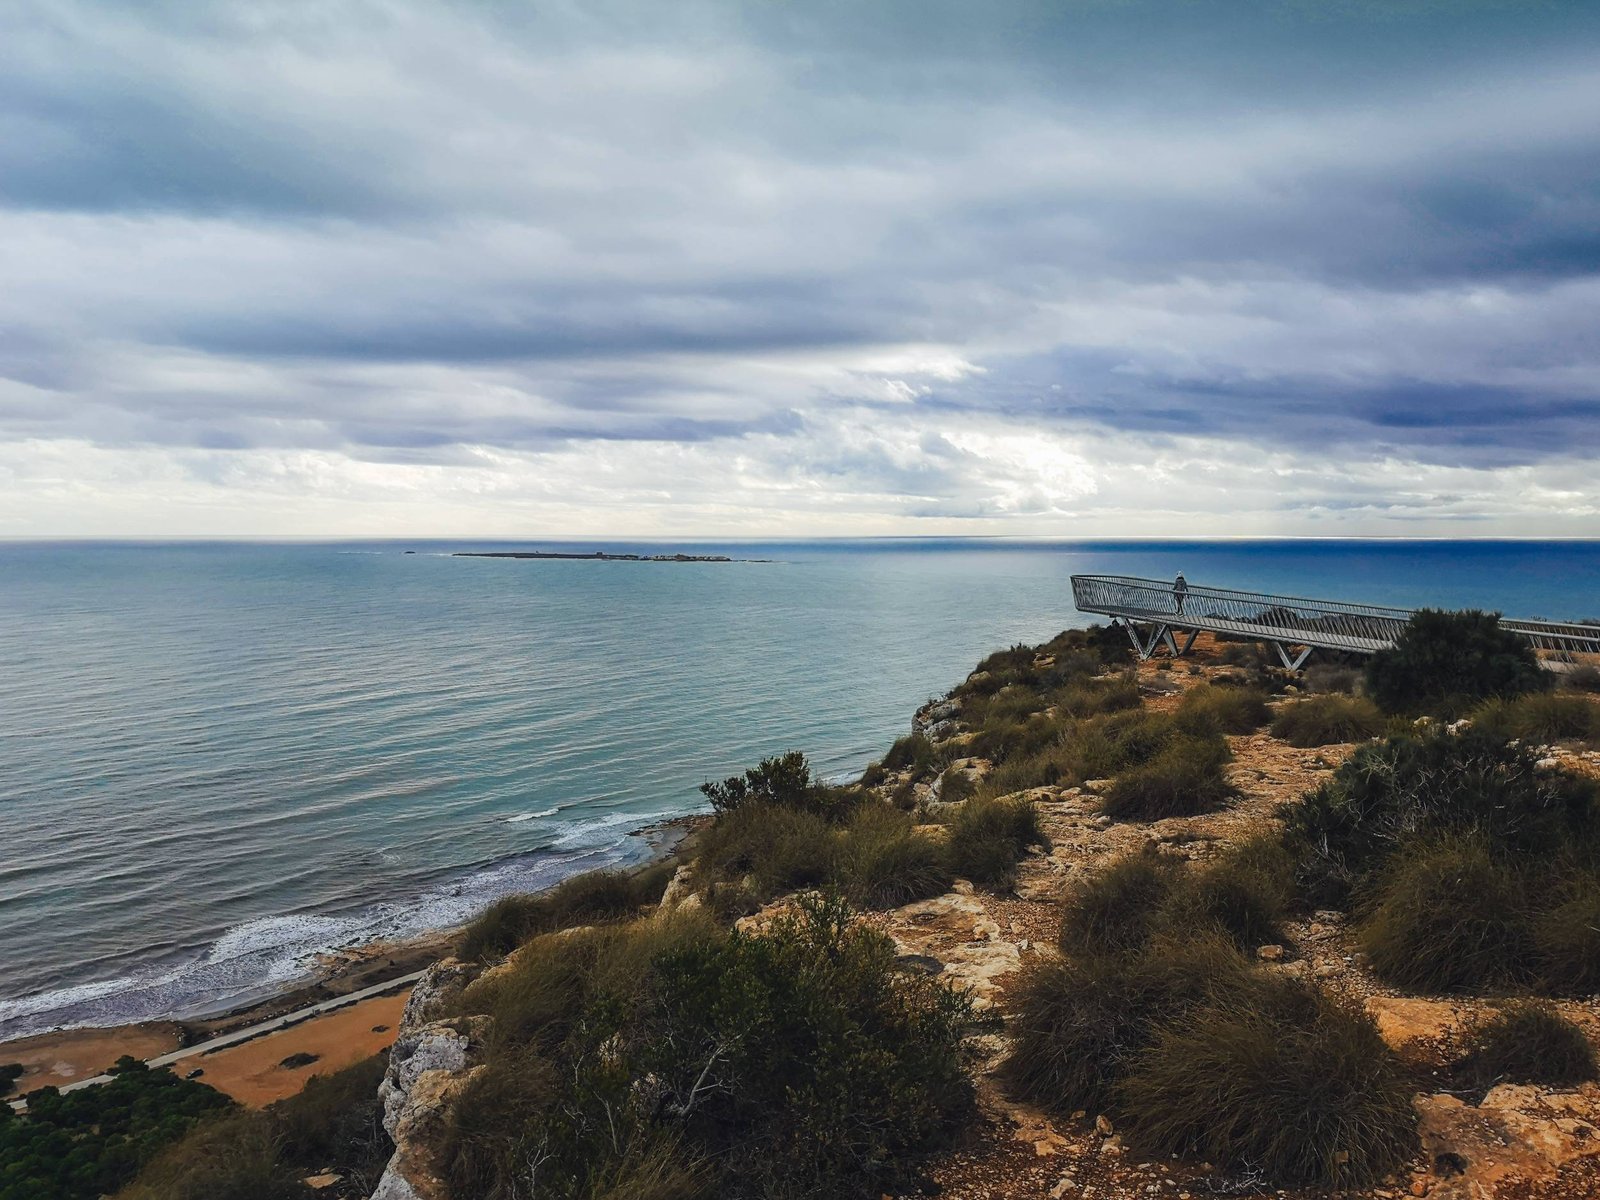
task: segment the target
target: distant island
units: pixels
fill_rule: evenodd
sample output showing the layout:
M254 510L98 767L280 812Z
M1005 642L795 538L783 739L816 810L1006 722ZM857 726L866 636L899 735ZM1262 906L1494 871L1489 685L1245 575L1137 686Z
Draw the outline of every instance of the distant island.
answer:
M728 563L738 561L770 561L766 560L736 560L726 555L690 555L681 553L649 555L610 553L598 551L585 553L529 551L501 552L455 552L452 556L467 557L521 559L542 559L635 562L667 562Z

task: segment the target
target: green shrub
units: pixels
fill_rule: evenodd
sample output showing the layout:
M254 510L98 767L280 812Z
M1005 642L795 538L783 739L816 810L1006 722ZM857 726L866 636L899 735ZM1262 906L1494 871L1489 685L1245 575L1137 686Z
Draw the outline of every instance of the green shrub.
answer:
M859 797L853 790L828 786L813 778L809 764L802 753L793 750L781 756L764 759L754 768L746 770L742 776L731 776L720 782L706 782L700 788L718 816L730 813L747 804L774 805L808 811L835 821L846 818Z
M1600 992L1600 876L1593 871L1575 870L1553 888L1541 893L1550 903L1532 919L1532 933L1539 977L1547 988L1566 993L1584 995Z
M568 1200L614 1198L875 1196L904 1182L922 1154L943 1144L970 1110L973 1090L961 1063L964 1038L979 1027L969 1000L933 980L897 970L894 943L857 921L839 901L810 898L762 933L725 932L673 918L539 939L465 993L462 1009L495 1017L486 1063L454 1110L444 1152L455 1195L511 1200L536 1181L540 1194Z
M1219 996L1167 1021L1137 1054L1116 1093L1129 1142L1147 1156L1187 1155L1233 1170L1246 1169L1279 1186L1343 1187L1369 1183L1402 1165L1416 1145L1412 1085L1364 1012L1339 1005L1304 983L1280 979L1239 993Z
M1480 831L1499 852L1551 856L1574 844L1593 844L1597 825L1596 784L1563 772L1540 769L1529 750L1475 729L1456 734L1434 729L1359 748L1321 788L1283 809L1288 840L1300 856L1300 886L1305 897L1315 905L1342 904L1353 888L1412 835Z
M1503 1081L1566 1088L1600 1077L1594 1052L1583 1031L1545 1002L1524 1002L1508 1005L1470 1030L1467 1039L1469 1050L1455 1068L1456 1079L1483 1093Z
M766 803L750 803L720 818L701 835L696 860L696 878L705 886L751 882L758 901L785 891L822 885L834 877L839 850L839 831L827 820L813 812ZM885 807L875 802L864 807Z
M131 1186L118 1194L118 1200L305 1200L309 1193L292 1167L280 1160L272 1124L258 1113L236 1113L201 1123L194 1130L149 1163Z
M938 800L943 803L960 803L970 798L977 790L977 785L966 771L958 767L950 767L940 775L938 789Z
M541 894L508 896L494 903L464 930L458 942L458 953L467 960L485 961L503 956L536 935L569 926L619 920L635 916L642 905L659 899L658 876L654 873L637 875L620 871L594 871L573 876Z
M1059 938L1061 947L1068 955L1087 956L1119 954L1143 950L1160 925L1164 909L1178 880L1176 866L1148 843L1143 848L1123 855L1070 890L1063 907Z
M1600 667L1588 664L1580 664L1566 672L1563 679L1564 686L1573 690L1600 694Z
M1274 737L1300 748L1364 741L1382 733L1386 725L1385 717L1375 704L1364 698L1332 694L1316 696L1284 705L1272 722L1271 732Z
M1110 777L1122 770L1148 762L1181 734L1170 715L1140 710L1109 714L1075 723L1067 732L1062 757L1063 777L1079 781Z
M1537 743L1577 740L1593 741L1600 738L1600 705L1582 696L1556 693L1540 693L1519 697L1513 700L1491 700L1472 712L1471 719L1474 726L1494 735Z
M1137 681L1131 677L1119 676L1113 679L1081 681L1063 690L1054 698L1054 707L1063 715L1080 719L1114 712L1138 709L1142 703Z
M16 1083L25 1072L25 1068L19 1063L0 1065L0 1097L6 1096L13 1090Z
M1103 799L1102 812L1116 820L1154 821L1172 817L1185 817L1218 810L1237 794L1223 772L1230 755L1225 742L1194 737L1181 737L1167 744L1151 761L1118 774Z
M1204 865L1190 868L1172 892L1164 919L1173 930L1192 929L1210 923L1246 951L1283 940L1282 922L1293 898L1293 860L1277 838L1262 836L1245 842Z
M1450 837L1408 847L1393 858L1381 876L1376 896L1357 933L1376 973L1389 982L1411 989L1437 992L1510 983L1526 977L1531 961L1531 935L1526 914L1527 882L1512 869L1493 860L1482 837Z
M1392 646L1370 656L1366 668L1367 692L1384 711L1394 713L1445 712L1453 715L1478 701L1492 697L1508 698L1549 688L1552 680L1540 667L1530 642L1499 626L1499 616L1475 611L1451 612L1425 609L1415 613Z
M924 777L932 771L935 759L934 747L925 735L917 732L897 739L882 760L885 770L897 772L910 770L914 778Z
M1008 889L1015 883L1016 863L1030 846L1049 846L1033 803L1024 796L991 797L980 795L966 801L946 819L949 829L947 849L950 865L956 874L980 885L998 890Z
M917 1156L941 1144L970 1110L972 1089L961 1062L961 1041L977 1024L969 1001L931 979L898 972L892 941L858 923L838 904L818 899L761 935L734 935L721 944L697 947L661 962L661 1008L646 1065L663 1081L692 1138L723 1164L725 1195L876 1195L903 1179Z
M1233 643L1225 644L1219 653L1219 660L1224 666L1241 667L1250 667L1266 663L1263 646L1253 643Z
M1064 1118L1081 1109L1104 1111L1113 1104L1115 1084L1124 1075L1134 1055L1150 1041L1159 1022L1209 998L1249 989L1253 982L1248 962L1224 939L1202 933L1196 936L1158 937L1142 950L1131 953L1043 960L1026 969L1014 993L1014 1011L1006 1025L1013 1044L999 1071L1010 1092Z
M863 805L844 832L838 859L838 884L854 904L870 908L894 907L946 892L953 880L945 848L917 831L909 817L884 805Z
M1265 694L1253 688L1236 688L1201 685L1190 689L1184 696L1177 710L1175 723L1184 731L1203 735L1214 732L1239 735L1250 733L1268 722L1272 718Z

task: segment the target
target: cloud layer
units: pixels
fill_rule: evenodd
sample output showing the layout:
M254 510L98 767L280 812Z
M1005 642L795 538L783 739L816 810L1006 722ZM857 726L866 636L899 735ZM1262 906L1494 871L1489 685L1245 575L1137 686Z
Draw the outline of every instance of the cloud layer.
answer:
M306 3L200 6L23 1L0 25L0 533L731 534L915 532L1600 534L1600 10L1557 3L954 3L762 5Z

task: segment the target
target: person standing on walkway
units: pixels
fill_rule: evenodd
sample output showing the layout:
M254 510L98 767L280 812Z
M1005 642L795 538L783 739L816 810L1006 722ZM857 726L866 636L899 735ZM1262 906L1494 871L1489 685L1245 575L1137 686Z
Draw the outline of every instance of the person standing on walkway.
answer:
M1188 590L1187 582L1181 570L1176 576L1172 589L1175 606L1175 612L1179 615L1183 614L1185 600Z

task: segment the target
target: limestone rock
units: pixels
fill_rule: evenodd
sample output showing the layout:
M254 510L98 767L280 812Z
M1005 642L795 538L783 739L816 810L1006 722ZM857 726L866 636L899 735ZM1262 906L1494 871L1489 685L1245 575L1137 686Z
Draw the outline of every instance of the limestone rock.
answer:
M1259 960L1270 962L1279 962L1285 957L1285 950L1282 945L1274 944L1258 946L1256 953Z
M1429 1194L1437 1200L1490 1200L1527 1194L1527 1188L1555 1177L1569 1163L1600 1155L1600 1089L1591 1084L1578 1092L1552 1093L1526 1085L1504 1085L1494 1088L1477 1107L1447 1094L1417 1097L1420 1139L1436 1178Z
M452 957L440 960L428 968L413 988L402 1015L399 1027L402 1032L409 1028L418 1028L443 1016L454 1004L464 990L480 973L477 967Z
M412 1086L392 1134L396 1149L370 1200L452 1200L442 1175L444 1165L439 1156L451 1105L482 1067L477 1067L461 1072L425 1071Z
M383 1123L396 1147L371 1200L449 1200L438 1159L450 1104L481 1067L474 1066L473 1043L482 1036L488 1017L443 1017L477 973L473 967L446 959L429 970L419 982L404 1012L378 1094L383 1108Z
M935 958L944 964L941 974L957 986L970 987L979 1001L993 1002L997 979L1021 967L1018 944L1002 939L999 925L987 915L981 903L971 896L953 892L905 906L890 913L887 929L901 954Z
M471 1036L454 1022L437 1022L414 1028L404 1028L390 1051L389 1063L378 1092L384 1111L383 1124L393 1139L402 1123L414 1089L424 1075L432 1073L454 1074L466 1071L470 1064Z
M694 890L692 866L686 864L678 867L663 893L659 905L659 911L665 913L685 906L691 899L698 903L698 897Z
M1451 1002L1416 998L1374 996L1366 999L1366 1007L1376 1023L1380 1036L1397 1053L1414 1060L1436 1058L1436 1048L1454 1038L1463 1028L1465 1018Z

